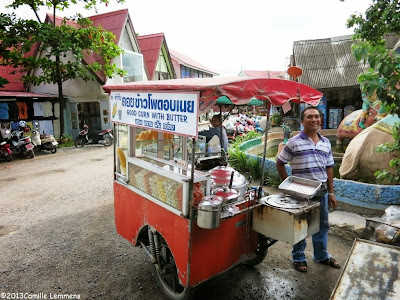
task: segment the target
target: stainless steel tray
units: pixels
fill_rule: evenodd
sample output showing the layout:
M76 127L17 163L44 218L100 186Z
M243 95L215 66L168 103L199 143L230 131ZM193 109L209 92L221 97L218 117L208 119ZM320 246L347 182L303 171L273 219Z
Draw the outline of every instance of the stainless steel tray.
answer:
M315 196L321 186L321 182L313 180L303 178L295 176L289 176L277 187L286 194L292 195L296 197L301 198L310 199Z

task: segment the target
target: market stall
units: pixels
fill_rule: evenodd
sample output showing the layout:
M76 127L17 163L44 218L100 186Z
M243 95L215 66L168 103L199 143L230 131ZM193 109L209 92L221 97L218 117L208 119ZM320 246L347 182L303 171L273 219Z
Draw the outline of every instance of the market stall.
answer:
M172 299L184 299L189 296L193 287L241 263L255 265L264 259L268 249L280 236L265 236L265 227L273 225L263 222L286 208L277 208L271 210L266 197L262 197L262 186L250 190L243 175L229 167L217 167L207 171L195 170L196 143L198 115L214 107L218 98L224 96L237 105L245 104L254 99L280 106L289 101L302 102L317 105L323 94L307 86L287 80L233 77L229 78L214 78L184 79L142 82L108 86L103 87L110 95L110 109L116 138L114 176L115 219L117 232L136 246L141 246L149 255L154 265L158 281L165 294ZM282 215L282 220L296 218L302 221L299 228L285 227L288 232L295 231L296 239L301 239L313 233L319 227L314 222L319 211L319 205L309 202L310 194L297 194L298 211ZM258 227L253 227L253 216L258 215Z

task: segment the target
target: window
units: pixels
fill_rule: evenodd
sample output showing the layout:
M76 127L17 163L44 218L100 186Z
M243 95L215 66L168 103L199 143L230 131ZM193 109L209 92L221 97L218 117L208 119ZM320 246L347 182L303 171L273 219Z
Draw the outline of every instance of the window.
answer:
M170 77L168 73L164 72L156 72L156 76L154 77L158 80L161 80L170 79Z
M125 50L123 54L122 55L122 69L128 73L126 74L125 74L123 79L124 83L139 81L143 81L143 58L142 54L132 52Z
M189 68L185 66L181 65L181 78L190 78L190 68Z

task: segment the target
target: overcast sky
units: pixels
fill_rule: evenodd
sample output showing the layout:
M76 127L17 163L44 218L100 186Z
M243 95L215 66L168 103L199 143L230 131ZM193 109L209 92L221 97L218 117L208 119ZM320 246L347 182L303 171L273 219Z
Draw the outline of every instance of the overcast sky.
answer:
M353 12L363 13L371 4L373 0L346 0L342 2L338 0L205 0L199 1L177 0L126 0L124 4L116 4L116 1L111 0L107 8L104 4L99 5L99 14L121 9L128 8L136 32L141 35L164 32L168 47L189 56L210 69L222 75L238 75L241 69L246 70L286 71L285 58L291 56L293 41L334 37L353 33L353 29L346 29L346 21ZM66 12L56 12L60 16L71 16L78 10L85 16L95 15L95 11L86 11L75 8ZM34 14L26 7L22 7L16 12L19 17L30 18L35 18ZM11 12L3 7L11 2L11 0L1 0L0 12ZM51 11L45 9L39 12L43 20L46 13Z

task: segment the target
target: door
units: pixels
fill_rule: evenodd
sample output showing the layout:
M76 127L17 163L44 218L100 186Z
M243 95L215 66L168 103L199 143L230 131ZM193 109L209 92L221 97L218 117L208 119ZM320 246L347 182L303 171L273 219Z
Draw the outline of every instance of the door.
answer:
M89 102L77 103L78 114L79 122L79 128L83 128L83 125L86 124L89 126L89 131L93 131L100 130L102 129L101 125L100 110L100 106L98 101L92 101L94 102Z

